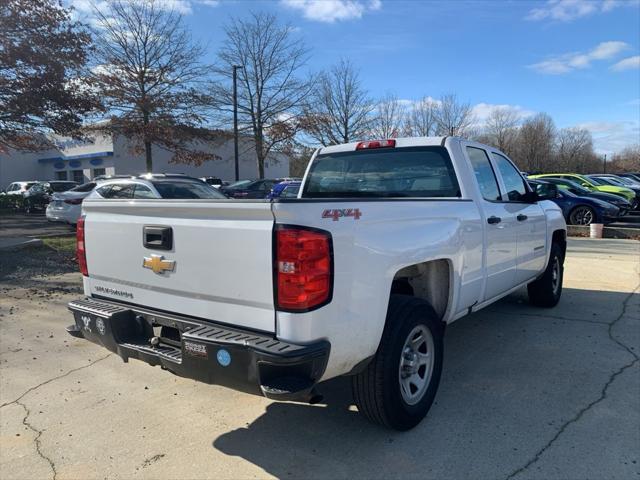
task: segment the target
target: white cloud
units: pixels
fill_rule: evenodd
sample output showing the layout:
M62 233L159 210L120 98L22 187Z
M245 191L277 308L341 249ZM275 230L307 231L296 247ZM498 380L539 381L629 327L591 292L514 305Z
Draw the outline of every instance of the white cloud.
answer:
M302 12L304 18L309 20L330 23L337 21L356 19L360 18L368 11L380 10L382 4L381 0L280 0L281 4L288 8Z
M609 122L595 121L593 122L586 122L575 126L586 129L592 134L594 142L594 148L597 153L610 155L631 145L640 143L640 122L635 121L619 121Z
M579 52L570 53L554 56L543 61L527 66L539 73L556 75L568 73L577 69L582 69L590 67L592 62L610 59L616 56L630 46L624 42L618 41L608 41L599 44L587 53Z
M563 22L569 22L576 19L597 13L606 13L618 7L638 5L638 0L547 0L543 6L531 9L525 18L531 21L538 21L547 20Z
M536 112L526 109L519 105L503 104L492 104L481 102L472 107L473 116L478 127L483 127L494 109L502 109L507 110L516 114L520 120L533 116Z
M640 54L635 56L629 57L622 60L611 66L611 69L615 71L622 71L636 69L640 69Z

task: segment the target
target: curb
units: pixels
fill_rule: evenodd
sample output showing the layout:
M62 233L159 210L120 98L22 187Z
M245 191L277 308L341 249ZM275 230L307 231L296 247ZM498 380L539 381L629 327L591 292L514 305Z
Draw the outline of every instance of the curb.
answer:
M43 243L41 239L35 238L29 238L31 239L21 240L14 243L10 243L6 245L0 245L0 251L10 251L17 250L28 247L33 246L41 246Z
M603 227L603 234L602 238L609 239L627 239L640 240L640 230L635 228L607 227ZM571 237L590 237L590 227L588 226L567 225L567 235Z

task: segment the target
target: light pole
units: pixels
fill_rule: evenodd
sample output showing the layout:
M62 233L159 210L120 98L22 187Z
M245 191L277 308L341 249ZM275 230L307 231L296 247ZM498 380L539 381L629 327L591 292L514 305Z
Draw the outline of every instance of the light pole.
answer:
M608 155L604 154L603 163L603 173L607 174L606 173L606 160L607 156Z
M238 115L237 92L237 69L242 68L242 66L237 65L233 65L233 100L234 134L234 154L235 176L235 180L239 182L239 159L238 136Z

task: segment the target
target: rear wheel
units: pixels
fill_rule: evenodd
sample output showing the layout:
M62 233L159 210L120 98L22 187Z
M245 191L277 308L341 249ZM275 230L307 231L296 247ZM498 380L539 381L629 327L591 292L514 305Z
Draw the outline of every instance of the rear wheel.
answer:
M587 206L582 205L575 208L570 212L569 217L569 223L573 225L589 225L595 221L596 217L593 209Z
M444 328L430 304L422 300L407 295L391 295L384 332L376 355L363 372L352 377L352 389L354 400L359 411L371 421L396 430L408 430L417 425L425 416L433 403L442 371L443 341Z
M528 285L528 294L530 302L534 305L549 308L554 307L559 301L562 293L563 271L563 253L561 248L557 243L553 243L551 249L549 262L545 271L542 276Z

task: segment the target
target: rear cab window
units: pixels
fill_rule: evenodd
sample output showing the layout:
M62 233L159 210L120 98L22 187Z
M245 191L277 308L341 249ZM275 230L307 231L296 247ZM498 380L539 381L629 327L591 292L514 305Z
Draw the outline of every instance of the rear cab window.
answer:
M460 197L461 193L452 163L445 147L433 146L431 147L408 147L332 153L318 155L310 168L302 195L303 198L394 197L416 198L433 197Z

